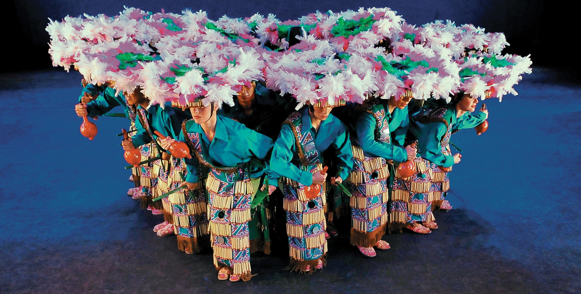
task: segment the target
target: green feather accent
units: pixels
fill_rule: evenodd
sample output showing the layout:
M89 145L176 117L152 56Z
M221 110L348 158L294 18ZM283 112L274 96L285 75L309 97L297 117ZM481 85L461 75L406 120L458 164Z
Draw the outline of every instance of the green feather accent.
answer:
M316 76L315 77L315 80L319 80L325 77L325 76L324 74L316 73L312 75Z
M483 57L483 62L486 63L490 64L494 67L496 68L501 67L505 67L510 65L514 65L516 63L512 63L505 60L507 59L496 59L498 58L494 55L491 57Z
M416 37L416 35L414 34L405 33L404 38L405 39L409 40L413 43Z
M170 69L175 75L179 77L183 76L188 72L192 70L193 69L185 65L181 65L175 64L176 67L170 67Z
M171 31L181 31L182 29L178 26L175 24L173 20L169 18L166 18L162 20L162 22L167 24L167 29Z
M312 63L316 63L318 65L324 65L326 61L326 59L324 58L318 58L314 59L310 62Z
M130 67L134 67L137 65L137 61L153 61L154 57L140 53L137 54L129 52L124 52L126 53L121 53L115 56L120 62L119 67L120 71L125 69L129 66Z
M372 18L375 16L371 15L365 18L362 18L358 21L353 20L349 20L345 21L343 17L339 18L337 22L331 30L332 34L337 37L342 36L346 38L350 36L355 36L361 32L370 30L375 22L377 21Z
M338 57L343 60L349 61L349 60L351 56L350 54L344 53L340 53L339 52Z
M162 80L170 84L174 84L176 82L176 78L174 77L160 77L161 79Z

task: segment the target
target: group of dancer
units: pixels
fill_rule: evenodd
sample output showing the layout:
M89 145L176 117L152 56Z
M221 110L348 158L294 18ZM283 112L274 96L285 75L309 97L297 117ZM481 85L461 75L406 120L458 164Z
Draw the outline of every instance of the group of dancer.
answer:
M117 17L67 17L61 22L51 22L47 28L51 36L51 55L55 66L73 67L83 75L84 89L75 108L76 114L84 118L107 115L118 106L132 123L122 145L127 152L138 150L131 178L136 185L127 192L155 214L163 214L164 221L152 229L160 236L176 235L178 249L190 254L199 252L209 238L219 280L246 281L252 277L250 254L259 250L269 255L273 203L281 202L285 213L291 271L311 273L325 267L328 248L326 240L337 233L332 221L345 206L350 207L351 243L365 256L376 257L375 249L386 250L391 247L382 238L386 232L401 232L404 228L419 234L427 234L438 228L432 211L453 209L446 198L450 186L448 172L461 161L461 155L450 150L450 136L460 129L482 127L489 115L484 105L474 114L479 99L500 98L506 94L516 94L513 88L524 73L530 73L530 58L500 53L507 44L502 33L489 34L474 26L437 22L416 28L387 8L375 8L337 13L314 13L296 20L281 22L271 15L267 18L257 15L243 20L223 17L217 21L209 20L204 12L152 13L128 7Z

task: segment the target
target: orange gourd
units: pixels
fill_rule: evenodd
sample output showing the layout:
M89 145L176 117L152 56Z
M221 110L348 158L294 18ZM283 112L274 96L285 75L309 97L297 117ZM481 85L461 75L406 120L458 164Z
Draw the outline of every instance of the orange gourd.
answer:
M314 184L310 186L306 186L304 189L304 191L306 198L311 199L317 198L321 189L321 185L317 184ZM325 167L319 172L323 175L327 173L328 167Z
M487 120L486 120L482 122L482 123L475 127L475 129L477 133L477 135L481 135L483 133L487 131L489 125Z
M87 116L83 116L83 122L80 127L80 131L82 135L88 138L92 141L98 132L98 129L96 125L88 120Z
M176 158L185 158L192 159L189 148L186 143L178 141L176 141L171 144L168 151L172 154L170 155L174 156ZM163 136L159 131L155 131L154 133L161 138L165 140L166 136Z
M141 162L141 153L139 149L135 148L133 149L124 151L124 157L127 162L135 167L138 167L140 162ZM124 140L128 140L128 135L126 130L122 129Z
M407 178L413 176L416 172L416 168L415 163L413 159L411 159L407 161L399 164L397 168L397 173L400 177L405 178Z

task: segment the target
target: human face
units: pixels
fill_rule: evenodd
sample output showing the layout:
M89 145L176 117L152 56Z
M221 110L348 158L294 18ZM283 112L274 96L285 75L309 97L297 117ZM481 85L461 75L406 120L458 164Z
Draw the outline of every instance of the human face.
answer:
M213 114L211 105L207 105L207 106L202 105L200 106L190 107L189 109L196 124L201 124L206 122L209 121Z
M312 112L313 116L317 119L321 120L322 121L326 120L330 114L333 108L332 106L318 107L314 106L316 107L313 107L314 112Z
M389 101L387 102L391 105L395 107L400 109L404 109L410 102L412 98L413 97L407 96L400 96L400 98L396 100L395 96L391 96Z
M142 90L138 87L139 88L134 89L134 91L130 93L126 92L124 92L124 96L126 97L127 103L127 104L131 106L143 103L144 102L146 98L145 97L141 91Z
M464 94L459 103L458 104L458 108L463 111L471 112L475 111L475 109L478 103L478 98L473 98L468 94Z
M255 97L255 90L256 86L255 82L252 82L250 87L243 85L241 91L237 92L237 96L239 103L244 104L250 104L254 101Z

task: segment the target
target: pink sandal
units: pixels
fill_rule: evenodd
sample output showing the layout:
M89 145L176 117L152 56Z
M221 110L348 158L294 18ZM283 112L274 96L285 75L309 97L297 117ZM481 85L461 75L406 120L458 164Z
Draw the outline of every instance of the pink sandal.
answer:
M166 236L168 236L174 234L174 232L173 225L168 223L167 223L167 225L162 227L157 231L157 235L161 237Z
M383 240L379 240L374 246L375 247L378 249L382 250L386 250L390 249L390 244Z
M240 276L238 275L236 275L232 274L231 276L230 274L229 281L232 282L238 282L240 280Z
M229 275L229 269L225 267L222 267L218 272L218 280L219 280L223 281L228 279Z
M375 257L376 255L376 253L373 247L367 247L357 246L360 252L364 255L368 257Z
M432 231L428 228L423 226L423 225L416 223L414 223L414 224L410 226L406 226L405 228L419 234L430 234L431 232Z
M323 262L320 258L318 261L318 263L316 267L317 270L321 270L323 267Z
M169 223L166 221L163 222L158 224L154 226L153 231L155 232L159 231L162 227L164 227Z
M152 215L159 215L163 214L163 212L157 209L153 208L151 210Z
M422 225L432 230L438 229L438 227L437 223L433 222L428 222L430 223L425 223Z
M441 204L439 209L442 210L443 210L447 211L452 210L453 207L450 204L448 200L443 200L442 204Z

